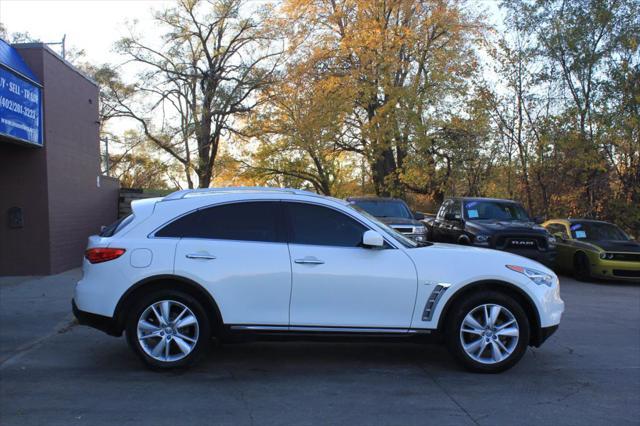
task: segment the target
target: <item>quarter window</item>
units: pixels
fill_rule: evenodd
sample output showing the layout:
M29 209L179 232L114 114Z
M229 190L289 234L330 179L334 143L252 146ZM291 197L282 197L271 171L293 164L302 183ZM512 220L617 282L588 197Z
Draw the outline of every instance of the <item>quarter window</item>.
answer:
M357 247L361 245L363 233L368 229L363 225L346 215L332 209L315 205L300 203L287 203L291 226L291 242L297 244L350 247Z
M98 236L105 237L111 237L123 229L132 222L134 218L133 214L124 217L119 219L115 222L110 225L103 228Z
M243 202L223 205L201 209L176 220L154 234L159 237L197 238L249 241L278 242L283 241L279 232L280 210L278 202Z

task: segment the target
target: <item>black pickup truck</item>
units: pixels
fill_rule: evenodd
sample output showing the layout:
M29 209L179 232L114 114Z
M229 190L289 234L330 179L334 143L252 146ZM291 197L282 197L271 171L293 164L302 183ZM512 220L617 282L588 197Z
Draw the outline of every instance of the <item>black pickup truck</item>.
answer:
M547 230L538 224L539 220L532 219L521 204L511 200L467 197L445 199L435 217L425 220L430 241L470 245L507 251L533 259L548 266L552 266L556 255L556 240Z

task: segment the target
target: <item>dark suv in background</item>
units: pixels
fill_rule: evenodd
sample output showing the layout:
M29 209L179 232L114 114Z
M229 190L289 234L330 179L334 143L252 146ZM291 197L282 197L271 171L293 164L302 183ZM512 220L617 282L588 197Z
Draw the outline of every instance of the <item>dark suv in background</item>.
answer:
M413 212L403 200L393 198L371 197L350 197L346 200L358 208L375 217L385 224L408 237L418 242L425 242L427 239L425 224L420 221L424 219L424 214L417 212Z
M430 241L470 245L507 251L535 260L548 266L552 266L556 256L556 239L544 228L538 224L539 220L531 218L521 204L511 200L484 198L463 197L446 199L441 206L435 218L427 222Z

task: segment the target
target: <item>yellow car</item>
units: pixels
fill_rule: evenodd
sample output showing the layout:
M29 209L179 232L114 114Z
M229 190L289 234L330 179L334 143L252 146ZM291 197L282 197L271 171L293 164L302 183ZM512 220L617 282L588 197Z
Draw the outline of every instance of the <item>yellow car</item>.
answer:
M567 272L571 272L578 280L587 280L591 278L597 278L621 280L640 282L640 244L615 225L607 222L582 219L553 219L541 224L557 239L557 256L555 262L557 269Z

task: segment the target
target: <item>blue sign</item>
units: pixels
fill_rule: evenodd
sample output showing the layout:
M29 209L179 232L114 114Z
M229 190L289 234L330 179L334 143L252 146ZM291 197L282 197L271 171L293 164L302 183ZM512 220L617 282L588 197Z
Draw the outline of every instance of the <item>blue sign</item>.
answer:
M17 75L5 68L0 66L0 134L24 142L39 146L43 145L42 134L42 115L41 90L39 86Z

